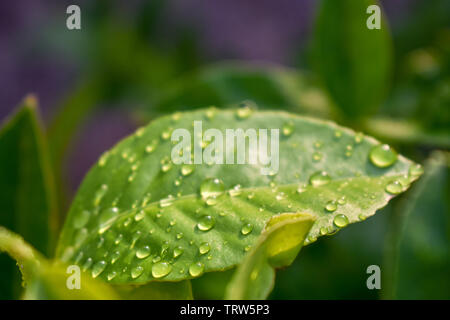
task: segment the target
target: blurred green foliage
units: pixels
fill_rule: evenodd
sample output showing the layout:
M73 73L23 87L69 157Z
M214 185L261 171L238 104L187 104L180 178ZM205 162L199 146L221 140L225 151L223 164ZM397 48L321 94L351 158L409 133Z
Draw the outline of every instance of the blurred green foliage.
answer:
M435 148L449 150L450 139L450 2L446 0L417 1L408 18L399 25L388 27L384 11L381 31L366 29L367 6L377 1L321 0L319 4L311 46L305 49L309 61L300 63L309 70L284 69L279 67L254 65L246 62L212 64L202 55L194 33L186 28L169 46L157 29L167 1L143 1L133 19L124 19L115 11L116 1L92 1L83 19L89 27L82 37L74 35L67 49L68 41L60 41L64 35L52 33L45 41L82 62L82 76L65 98L48 128L50 156L46 155L46 143L33 107L21 108L0 133L2 183L0 224L20 234L41 252L48 256L52 255L52 244L58 223L63 221L66 210L60 210L58 219L51 170L56 177L58 204L65 209L71 201L64 192L66 182L62 178L63 162L71 141L84 122L99 108L126 105L140 124L160 114L214 105L232 107L244 100L253 101L263 109L286 109L290 111L339 121L389 142L399 151L417 161L425 161ZM305 248L289 268L277 272L277 280L270 298L279 299L346 298L449 298L448 288L443 285L449 277L449 259L448 156L440 154L427 162L425 179L412 195L407 194L372 218L328 239L323 238ZM234 270L208 274L193 282L194 298L223 298ZM19 273L12 260L1 254L0 259L0 299L19 297ZM367 290L365 268L372 264L383 266L383 286L381 292ZM36 282L34 297L41 297L40 282ZM139 298L141 293L127 289L129 296ZM184 287L182 297L190 297L190 288ZM142 288L144 292L153 292L151 288Z

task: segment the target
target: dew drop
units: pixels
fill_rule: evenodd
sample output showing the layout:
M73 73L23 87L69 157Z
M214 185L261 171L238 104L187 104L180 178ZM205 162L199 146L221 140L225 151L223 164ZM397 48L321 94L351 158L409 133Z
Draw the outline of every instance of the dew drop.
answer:
M158 144L158 140L154 139L156 140L154 140L149 144L145 147L145 151L148 153L152 153L156 148Z
M117 275L118 274L114 271L113 271L107 275L107 280L110 281L114 279Z
M111 264L113 264L118 260L120 256L120 252L118 251L114 251L116 252L112 253L111 258Z
M183 254L184 250L183 247L179 246L175 248L174 247L173 256L175 258L176 258Z
M326 227L321 227L320 229L320 233L321 235L325 235L329 232L328 231Z
M143 259L149 256L151 250L149 246L145 246L141 248L139 248L136 252L136 257L140 259Z
M358 144L362 142L364 137L364 134L360 132L358 132L357 134L356 132L354 139L356 144Z
M90 268L93 262L92 258L89 257L85 262L83 265L82 270L85 271L89 268Z
M194 170L194 165L190 164L186 164L182 165L181 169L181 173L183 176L187 176L191 174Z
M252 113L252 108L247 105L245 105L236 110L236 114L239 119L245 119L249 117Z
M349 222L347 216L346 216L343 214L339 214L337 215L336 215L333 221L333 222L337 227L341 228L347 226Z
M252 232L253 228L253 225L249 223L245 224L241 229L241 234L243 235L247 235Z
M167 275L171 272L172 268L172 267L169 263L165 262L158 262L152 266L152 276L155 278L161 278Z
M217 197L224 193L225 188L223 183L220 179L214 178L209 178L211 179L207 179L201 184L200 189L200 193L202 197L202 198L206 199L212 197Z
M331 200L328 202L327 203L325 207L326 211L331 212L332 212L336 211L337 207L337 204L335 200Z
M161 208L168 207L172 205L173 201L173 196L171 195L167 196L169 197L160 200L159 204Z
M228 191L229 193L229 195L233 197L238 196L242 193L241 186L242 185L238 184L233 187L233 188Z
M312 158L314 162L319 162L322 158L323 156L321 152L316 152L318 151L314 152Z
M206 231L210 230L214 227L215 223L215 220L213 216L207 215L208 216L203 216L197 224L197 228L202 231Z
M99 276L105 269L107 265L107 264L104 260L98 262L92 267L91 274L93 278L95 278Z
M401 183L398 181L393 181L386 185L385 191L391 194L398 194L402 192L403 191L403 187Z
M120 233L115 240L114 242L116 246L117 245L122 241L123 237L122 233L121 235Z
M410 166L409 171L409 175L413 177L416 177L422 175L424 172L423 167L419 164L414 164Z
M98 206L100 203L102 199L106 193L108 189L108 187L106 184L102 184L101 186L96 192L94 196L93 204L94 206Z
M145 216L145 212L144 210L140 210L135 216L135 218L134 216L135 221L139 221L143 219Z
M343 205L346 204L346 200L345 197L340 197L342 198L338 199L338 203L339 205Z
M142 275L142 274L144 270L145 269L141 266L137 266L133 268L132 268L131 272L131 276L134 280L135 279Z
M209 244L210 243L205 242L203 243L199 246L199 252L201 255L205 254L209 252L211 248Z
M372 148L369 154L370 161L376 166L382 168L388 167L392 165L396 162L397 158L397 154L389 145L385 144L381 144Z
M289 123L285 123L282 128L282 132L284 136L289 136L293 133L294 127L293 123L291 122L287 122Z
M317 186L321 186L327 184L331 181L331 177L329 176L327 172L323 171L319 171L311 175L309 181L311 185L317 187Z
M200 262L196 262L196 263L191 264L189 268L189 274L194 277L197 277L203 274L204 268L204 264Z

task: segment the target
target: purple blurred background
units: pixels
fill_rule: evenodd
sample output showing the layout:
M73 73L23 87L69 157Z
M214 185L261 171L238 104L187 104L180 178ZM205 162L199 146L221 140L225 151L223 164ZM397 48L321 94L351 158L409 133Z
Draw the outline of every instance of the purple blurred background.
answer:
M86 10L90 9L89 1L68 1L19 0L0 2L0 116L1 122L7 116L27 93L35 93L39 100L44 122L48 124L57 110L61 101L70 91L81 77L84 69L82 54L77 37L73 43L67 32L79 32L78 37L82 37L84 32L91 25L83 20ZM194 31L203 63L227 59L258 60L278 63L283 65L296 66L303 65L299 54L307 45L314 20L314 12L317 1L309 0L298 1L286 0L232 0L208 1L200 0L182 1L171 1L161 13L157 31L168 43L177 37L178 31L188 27ZM124 109L101 109L86 123L76 136L68 154L65 168L72 191L76 189L85 173L102 152L133 130L135 126ZM382 1L389 22L394 33L408 14L414 0L398 0L394 1ZM82 24L84 29L80 31L67 31L65 24L66 8L70 4L79 4L82 11ZM143 1L133 0L116 5L115 11L126 17L133 17Z

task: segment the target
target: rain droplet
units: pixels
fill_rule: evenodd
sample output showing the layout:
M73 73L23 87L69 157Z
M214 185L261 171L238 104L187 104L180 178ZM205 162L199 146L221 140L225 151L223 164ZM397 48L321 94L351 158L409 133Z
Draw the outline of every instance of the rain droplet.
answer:
M114 279L117 275L118 274L114 271L113 271L107 275L107 280L110 281Z
M242 185L238 184L233 187L233 188L228 191L230 195L231 196L233 197L238 196L242 193L241 186Z
M252 108L247 105L245 105L238 109L237 108L236 114L239 119L245 119L249 117L252 113Z
M310 185L316 186L314 187L321 186L327 184L331 181L331 177L329 176L327 172L323 171L318 171L311 175L309 181L312 184Z
M183 247L179 246L175 248L174 247L173 256L175 258L176 258L183 254L184 250Z
M111 264L113 264L118 260L120 256L120 252L118 251L114 251L116 252L112 253L111 258Z
M203 243L199 246L199 252L201 255L205 254L209 252L211 248L209 244L210 243L205 242Z
M419 164L414 164L410 166L409 171L409 175L413 177L416 177L422 175L424 172L423 167Z
M253 225L249 223L245 224L241 229L241 234L243 235L247 235L252 232L253 228Z
M139 221L143 219L145 216L145 212L144 210L140 210L135 216L135 218L134 216L135 221Z
M156 148L158 144L158 140L154 139L156 140L154 140L149 144L145 147L145 151L148 153L152 153Z
M173 196L171 195L167 196L169 197L160 200L159 204L161 208L168 207L172 205L173 201Z
M207 179L201 184L200 189L200 191L202 198L206 199L212 197L217 197L224 193L225 188L223 183L220 179L214 178L209 178L211 179Z
M166 157L167 158L162 159L161 162L161 171L164 172L168 172L172 167L172 163L170 159Z
M391 194L398 194L402 192L403 191L403 187L401 183L398 181L393 181L386 185L385 191Z
M101 274L105 269L107 265L107 264L104 260L97 262L92 268L91 274L93 278L95 278Z
M346 204L346 200L345 197L340 197L342 198L338 199L338 203L339 205L343 205Z
M325 235L329 232L328 231L326 227L321 227L320 229L320 233L321 235Z
M197 228L202 231L207 231L213 228L215 224L215 220L214 217L207 215L208 216L203 216L197 224Z
M141 248L139 248L136 252L136 257L140 259L143 259L149 256L151 250L149 246L145 246Z
M131 272L131 276L134 280L135 279L142 275L142 274L144 270L145 269L141 266L137 266L133 268L132 268Z
M330 200L326 205L325 207L326 211L330 212L334 212L337 208L337 204L336 201L332 200Z
M357 134L356 132L354 139L356 144L357 144L361 143L364 137L364 134L360 132L358 132Z
M83 265L82 270L85 271L91 266L93 262L92 258L89 257L85 262Z
M293 123L291 122L287 122L289 123L285 123L282 128L282 132L284 136L289 136L293 133L294 127Z
M196 262L196 263L191 264L189 268L189 272L191 276L196 277L200 276L203 273L204 269L204 264L200 262Z
M191 174L194 170L194 165L192 164L186 164L182 165L181 169L181 173L183 176L187 176Z
M397 158L397 154L389 145L385 144L381 144L372 148L369 154L370 161L376 166L382 168L388 167L392 165L396 162Z
M346 216L343 214L340 214L336 215L333 221L336 226L340 228L347 226L349 222L347 216Z
M169 263L165 262L158 262L152 266L152 276L155 278L161 278L167 275L171 272L172 268L172 267Z
M96 192L94 197L94 201L93 202L94 206L98 206L100 203L104 195L106 194L108 187L106 184L102 184L100 188Z
M122 241L123 237L122 233L121 235L120 233L115 240L114 242L116 246L117 245Z
M312 158L313 156L313 161L316 162L320 161L321 160L323 156L322 153L316 151L315 153L314 151Z

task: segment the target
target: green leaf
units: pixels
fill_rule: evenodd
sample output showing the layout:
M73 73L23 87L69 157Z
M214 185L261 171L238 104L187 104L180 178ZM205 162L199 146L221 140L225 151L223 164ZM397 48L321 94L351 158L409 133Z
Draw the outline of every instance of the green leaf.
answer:
M305 243L311 243L320 236L336 232L348 224L360 221L372 215L396 194L405 191L418 176L408 174L413 162L400 156L387 167L378 167L369 160L369 153L378 155L384 150L376 140L330 122L301 117L282 112L258 112L245 109L222 111L211 109L176 114L160 118L121 142L103 155L84 180L74 200L60 239L57 254L63 261L70 261L92 271L100 263L106 267L98 276L112 283L145 283L151 281L178 281L196 277L205 272L226 270L241 263L247 251L255 244L266 224L273 216L283 213L309 213L317 218ZM224 133L226 129L277 129L282 132L279 148L279 172L262 175L260 164L224 165L201 164L186 168L170 161L173 144L170 140L171 130L184 128L193 133L193 121L202 121L203 131L213 127ZM223 187L227 191L214 198L208 197L207 189ZM229 153L235 155L232 147Z
M36 111L36 101L34 97L30 96L24 100L22 107L3 125L0 131L0 174L2 178L0 184L0 224L20 234L30 243L47 256L52 253L54 244L57 225L57 212L54 194L54 185L45 138ZM2 298L12 298L17 295L16 274L14 263L3 255L0 259L0 269L3 276L1 280L3 289L0 294Z
M67 285L68 278L71 274L67 272L66 266L58 262L52 262L46 259L19 236L0 226L0 252L5 252L11 256L16 261L23 276L23 283L26 288L23 294L22 298L28 300L40 300L45 299L54 300L71 299L69 300L81 299L85 300L92 299L117 299L118 297L113 289L111 289L108 285L95 280L85 274L80 274L80 289L69 289Z
M435 152L425 164L425 174L419 183L415 185L409 197L405 199L400 209L403 214L399 227L393 230L397 236L393 237L395 246L395 252L391 259L389 266L395 268L389 272L395 276L391 280L394 285L393 292L388 292L388 298L407 299L450 299L450 293L448 286L450 279L449 271L450 267L450 214L448 198L450 184L449 176L450 158L449 153Z
M313 63L325 86L333 99L347 117L358 117L372 113L377 109L384 98L389 80L391 64L391 42L387 25L385 23L384 12L381 12L381 29L367 29L366 22L370 15L366 13L368 6L378 3L373 0L343 0L339 1L331 0L322 0L320 7L316 24Z
M265 299L272 289L275 278L275 274L274 267L283 267L291 264L300 250L307 235L315 220L315 217L307 214L292 214L288 213L272 217L263 231L255 246L244 259L242 263L237 269L235 274L227 289L226 299Z
M315 85L309 76L292 69L269 65L257 65L241 62L230 62L211 65L193 73L187 75L175 81L165 88L157 101L149 108L142 110L142 113L148 117L155 114L159 115L177 111L184 111L196 108L205 108L210 106L235 107L240 103L245 100L255 103L262 109L278 109L286 106L289 111L325 117L329 117L332 111L330 103L324 92Z

